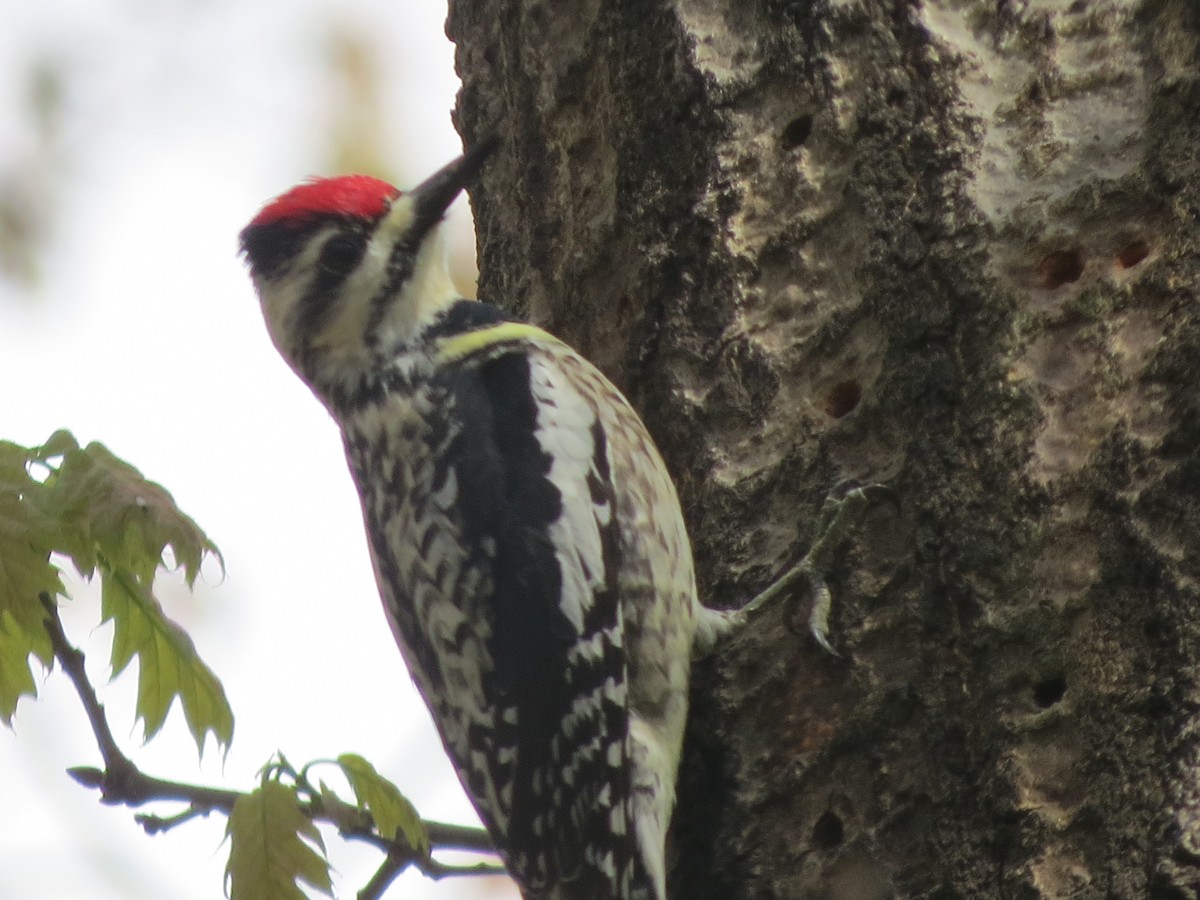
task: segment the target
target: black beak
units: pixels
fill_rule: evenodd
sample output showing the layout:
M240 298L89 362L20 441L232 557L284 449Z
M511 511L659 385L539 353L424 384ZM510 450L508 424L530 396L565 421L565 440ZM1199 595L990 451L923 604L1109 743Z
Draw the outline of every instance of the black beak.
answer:
M428 178L410 192L414 207L414 220L408 232L418 243L444 216L445 212L458 195L478 174L486 160L499 144L497 136L490 136L477 144L456 160L450 163Z

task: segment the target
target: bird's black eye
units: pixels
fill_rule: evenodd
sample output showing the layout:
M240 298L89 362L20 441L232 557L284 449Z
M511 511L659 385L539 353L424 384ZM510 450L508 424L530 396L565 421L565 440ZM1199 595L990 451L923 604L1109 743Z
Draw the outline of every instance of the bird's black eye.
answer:
M352 233L338 233L328 240L322 249L318 264L323 273L336 276L346 276L359 264L366 250L367 240L365 235Z

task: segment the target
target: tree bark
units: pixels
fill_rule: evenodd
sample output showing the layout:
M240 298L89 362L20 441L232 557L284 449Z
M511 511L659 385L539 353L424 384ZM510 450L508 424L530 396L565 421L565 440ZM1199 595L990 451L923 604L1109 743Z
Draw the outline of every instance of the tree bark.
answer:
M504 143L475 194L483 298L530 316L571 342L603 368L642 411L677 480L685 505L706 604L736 606L804 552L813 515L830 487L847 478L888 482L902 497L902 511L875 510L833 574L835 659L803 635L804 604L771 610L697 669L673 838L672 898L987 898L1194 897L1200 887L1200 457L1200 340L1196 303L1200 274L1200 7L1191 0L765 0L732 4L707 0L458 0L448 21L463 81L457 121L469 141L494 132Z

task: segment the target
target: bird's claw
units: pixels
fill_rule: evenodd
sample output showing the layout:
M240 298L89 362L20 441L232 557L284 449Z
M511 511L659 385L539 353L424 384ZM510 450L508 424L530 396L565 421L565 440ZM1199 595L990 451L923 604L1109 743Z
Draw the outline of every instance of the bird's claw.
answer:
M836 555L869 508L879 503L886 503L900 512L900 496L894 489L881 484L864 484L855 480L844 480L834 487L826 498L817 517L814 538L804 558L743 608L741 612L747 614L754 612L788 591L800 579L807 581L812 601L808 630L820 646L835 657L839 656L829 640L829 620L832 609L832 594L825 581L825 576L831 568Z

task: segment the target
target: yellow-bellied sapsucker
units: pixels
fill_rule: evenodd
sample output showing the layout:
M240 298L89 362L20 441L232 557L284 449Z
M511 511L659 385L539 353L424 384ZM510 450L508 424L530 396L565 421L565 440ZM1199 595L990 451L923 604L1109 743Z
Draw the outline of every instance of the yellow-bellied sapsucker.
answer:
M560 900L665 900L664 847L685 723L690 662L694 647L710 645L737 617L708 610L697 601L691 550L675 488L646 428L625 398L594 366L558 339L491 306L459 298L449 277L438 227L449 204L478 171L490 147L481 145L406 194L370 176L310 180L268 204L242 233L241 241L274 344L338 422L361 501L379 588L396 639L468 794L526 897Z

